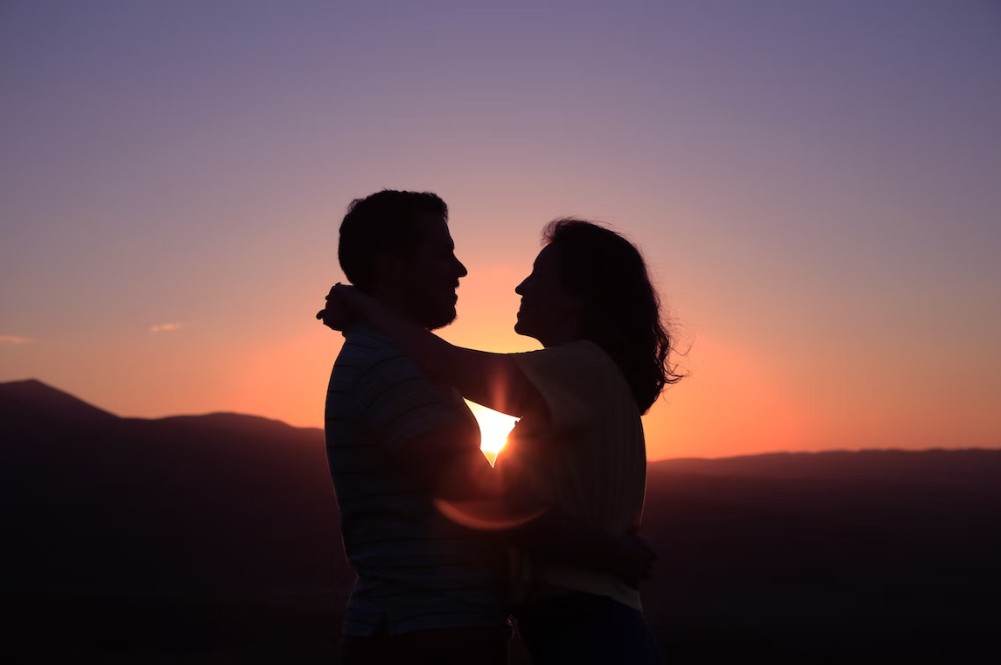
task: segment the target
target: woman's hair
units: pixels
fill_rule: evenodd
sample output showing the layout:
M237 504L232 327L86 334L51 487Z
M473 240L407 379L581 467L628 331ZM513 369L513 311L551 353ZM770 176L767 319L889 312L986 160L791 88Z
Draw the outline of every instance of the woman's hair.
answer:
M645 414L659 396L666 385L675 383L682 378L669 363L672 341L661 317L659 297L650 280L645 263L638 249L618 233L592 222L570 218L553 220L543 229L543 243L557 248L560 254L563 287L571 294L580 297L585 305L582 317L583 336L601 347L616 363L624 374L641 412Z

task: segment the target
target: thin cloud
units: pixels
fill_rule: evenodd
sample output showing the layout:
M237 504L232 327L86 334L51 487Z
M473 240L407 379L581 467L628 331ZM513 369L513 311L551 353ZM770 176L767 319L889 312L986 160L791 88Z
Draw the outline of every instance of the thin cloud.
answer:
M34 343L34 339L27 337L15 335L0 335L0 343L16 345L22 345Z
M184 324L177 322L169 322L171 323L155 324L149 327L150 332L156 333L167 332L174 332L183 328Z

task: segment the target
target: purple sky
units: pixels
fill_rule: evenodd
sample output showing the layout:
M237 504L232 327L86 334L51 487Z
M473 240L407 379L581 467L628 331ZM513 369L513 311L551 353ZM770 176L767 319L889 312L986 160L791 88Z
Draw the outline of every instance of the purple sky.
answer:
M224 410L258 413L300 425L320 425L325 380L340 340L310 319L331 282L341 278L335 259L336 227L348 201L384 187L435 190L450 203L453 235L470 273L460 292L460 320L444 334L455 342L501 351L536 348L510 331L518 301L512 291L538 251L538 230L552 217L571 214L607 221L642 246L670 308L691 376L670 390L647 419L651 457L710 456L779 449L1001 445L1001 53L1001 4L987 0L592 2L487 2L5 1L0 7L0 381L35 377L123 415L151 416Z

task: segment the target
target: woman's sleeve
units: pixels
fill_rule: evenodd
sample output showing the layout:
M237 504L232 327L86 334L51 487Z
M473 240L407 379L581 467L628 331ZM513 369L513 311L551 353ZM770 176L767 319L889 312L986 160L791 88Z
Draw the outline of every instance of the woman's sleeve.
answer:
M588 425L594 410L594 400L603 380L604 360L600 348L589 342L575 342L532 352L515 354L514 359L518 367L538 392L543 402L539 407L540 412L544 411L551 426L558 431L569 431Z

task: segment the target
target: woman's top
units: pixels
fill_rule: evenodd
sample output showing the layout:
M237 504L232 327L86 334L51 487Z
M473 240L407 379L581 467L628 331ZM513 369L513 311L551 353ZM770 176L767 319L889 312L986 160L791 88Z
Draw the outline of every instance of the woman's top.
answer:
M514 360L544 400L538 411L529 410L515 427L496 464L511 491L524 490L586 524L616 537L639 524L644 499L646 467L645 444L640 414L628 384L615 362L597 345L586 340L516 355ZM523 555L521 583L546 584L606 596L640 610L639 592L614 577L562 565L548 564L543 557Z

